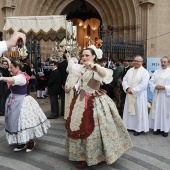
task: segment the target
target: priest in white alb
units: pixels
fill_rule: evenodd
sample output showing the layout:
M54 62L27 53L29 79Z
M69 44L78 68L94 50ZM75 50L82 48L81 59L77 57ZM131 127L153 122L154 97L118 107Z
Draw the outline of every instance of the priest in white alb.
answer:
M150 128L154 130L154 133L155 135L162 134L162 136L167 137L170 127L170 72L169 63L170 61L168 57L162 57L161 60L161 68L155 71L153 75L149 82L150 88L150 90L153 94L152 108L151 109L149 121L150 125Z
M123 121L127 129L132 130L134 130L134 135L137 136L141 134L143 132L148 132L149 130L148 114L147 103L147 87L149 79L149 72L142 66L143 62L143 58L139 55L134 58L134 67L128 70L128 71L125 76L124 76L122 85L126 95L124 110L123 115Z

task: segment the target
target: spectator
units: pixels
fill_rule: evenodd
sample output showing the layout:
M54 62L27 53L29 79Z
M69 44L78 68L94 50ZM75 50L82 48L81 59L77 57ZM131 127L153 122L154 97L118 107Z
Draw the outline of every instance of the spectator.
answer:
M113 76L113 80L111 84L112 84L113 88L113 92L115 97L115 101L117 108L119 108L121 103L121 95L120 86L121 86L118 80L118 79L122 77L123 72L124 68L124 66L122 62L123 62L122 59L117 59L116 64L116 69L114 71Z
M48 93L50 97L51 111L51 115L47 118L50 119L54 119L59 117L59 107L58 96L61 92L61 78L60 73L57 68L57 62L55 61L50 61L50 67L52 71L47 84L48 88Z
M64 60L58 64L58 69L61 75L61 83L62 87L61 98L61 111L60 115L63 116L64 116L64 111L65 113L64 109L65 105L65 93L64 89L66 81L68 74L66 70L68 65L65 54L67 53L65 53L64 52L63 57Z
M0 116L3 116L5 112L5 103L7 96L8 86L7 88L7 83L3 81L0 81ZM9 71L8 70L9 66L8 65L8 61L6 60L9 60L5 57L3 57L3 59L1 63L0 72L0 77L9 77L10 75Z

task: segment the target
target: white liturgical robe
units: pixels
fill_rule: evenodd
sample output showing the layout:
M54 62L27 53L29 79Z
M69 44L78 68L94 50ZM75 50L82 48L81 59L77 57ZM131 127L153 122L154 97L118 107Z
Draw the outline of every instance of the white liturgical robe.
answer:
M162 131L166 132L165 133L169 132L170 126L170 68L166 68L168 69L159 69L155 71L152 77L149 82L150 90L153 94L154 95L153 97L152 106L149 118L149 125L152 130L153 128L155 132L156 131L159 129ZM165 86L165 90L156 90L156 85L161 85Z
M148 114L147 101L147 87L149 79L150 76L148 71L141 66L141 67L137 69L133 68L129 69L125 76L124 76L122 85L125 92L126 92L126 96L124 109L123 116L123 121L127 129L131 130L135 130L137 132L148 132L149 130ZM128 94L126 91L127 88L131 87L132 94Z

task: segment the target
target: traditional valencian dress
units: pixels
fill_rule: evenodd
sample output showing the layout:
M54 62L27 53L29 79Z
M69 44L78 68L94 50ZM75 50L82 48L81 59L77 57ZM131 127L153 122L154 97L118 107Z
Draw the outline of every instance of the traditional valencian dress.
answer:
M77 82L78 84L79 77L75 76L70 72L67 77L66 81L66 85L65 85L66 87L69 91L69 93L65 93L65 110L64 119L68 119L67 118L69 114L70 107L69 107L71 102L73 98L75 93L74 88L76 84Z
M11 93L6 101L5 118L5 129L7 132L6 137L9 144L24 144L28 143L31 139L42 137L43 135L47 133L47 131L50 127L50 123L47 119L44 113L34 98L28 95L27 97L27 83L25 75L22 73L12 77L15 79L15 84L10 85Z
M77 96L73 98L70 108L70 113L66 123L67 133L67 143L69 160L76 161L86 161L89 166L98 164L99 162L106 161L108 165L114 163L124 152L132 147L131 140L127 131L120 117L114 102L107 96L103 90L100 90L100 85L103 81L105 84L112 82L112 71L108 69L101 67L97 65L101 69L105 69L106 75L104 78L100 77L98 73L92 70L86 69L84 65L74 64L72 60L68 63L69 70L76 76L80 76L80 90Z

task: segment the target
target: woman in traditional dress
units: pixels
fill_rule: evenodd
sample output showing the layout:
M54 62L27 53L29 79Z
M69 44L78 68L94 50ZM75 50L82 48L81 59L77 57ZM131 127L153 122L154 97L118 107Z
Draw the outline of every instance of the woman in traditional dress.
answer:
M7 133L6 136L9 145L15 144L19 145L13 150L16 151L20 151L24 149L28 152L32 151L35 145L35 141L33 139L37 137L37 138L42 137L45 133L46 135L47 131L50 127L50 123L47 119L45 115L40 107L33 97L27 95L27 89L28 79L26 75L22 72L21 71L21 65L20 63L16 61L12 61L10 65L9 70L13 76L11 77L0 77L0 80L4 81L11 84L10 85L11 93L6 101L5 116L5 129Z
M76 86L77 88L78 84L79 77L74 75L75 74L70 73L72 72L70 71L67 77L65 87L65 108L64 119L67 119L68 115L69 115L70 105L73 98L75 94L76 89L77 91ZM78 64L78 59L74 57L72 57L73 62L76 64Z
M67 52L68 69L76 76L80 77L80 89L77 96L74 97L71 104L69 116L66 123L67 135L67 143L69 160L74 161L81 161L81 163L76 165L77 168L82 168L88 165L88 166L95 165L101 162L106 161L107 164L111 164L115 162L124 152L132 147L131 140L127 131L120 117L114 102L107 96L105 91L100 89L100 86L103 82L107 84L112 81L112 70L102 67L99 65L94 63L96 57L101 58L102 56L102 51L93 45L83 51L82 55L83 65L78 64L74 64L69 54Z

